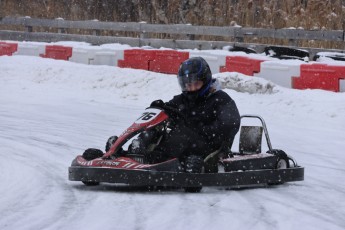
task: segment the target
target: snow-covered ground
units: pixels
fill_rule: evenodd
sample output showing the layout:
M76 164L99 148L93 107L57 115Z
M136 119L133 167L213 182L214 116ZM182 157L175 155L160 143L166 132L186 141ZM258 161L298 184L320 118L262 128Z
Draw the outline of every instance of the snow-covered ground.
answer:
M219 230L226 229L325 229L340 230L345 229L345 93L336 93L318 90L306 90L302 91L283 88L259 78L245 77L236 73L214 74L222 83L227 93L236 101L241 114L258 114L265 118L270 134L273 147L283 149L295 158L305 169L305 181L264 188L233 190L214 188L204 188L200 194L186 194L182 190L148 191L130 189L107 184L96 187L87 187L80 183L67 181L67 169L74 157L88 147L103 148L108 136L122 133L154 98L168 100L180 91L175 76L144 71L105 66L92 66L35 57L15 56L1 56L0 62L0 230L23 229L118 229L215 229Z

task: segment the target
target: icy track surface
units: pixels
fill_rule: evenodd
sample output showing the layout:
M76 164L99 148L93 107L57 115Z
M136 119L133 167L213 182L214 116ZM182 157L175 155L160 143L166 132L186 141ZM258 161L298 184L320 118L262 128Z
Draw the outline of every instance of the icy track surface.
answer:
M107 184L96 187L87 187L78 182L70 182L67 178L67 169L74 157L85 149L91 147L103 149L108 136L122 133L154 98L168 100L179 91L175 76L106 66L89 66L61 61L31 57L0 57L0 213L0 230L73 229L118 229L136 229L140 230L179 229L260 229L264 230L275 229L324 229L345 230L345 140L345 94L314 90L299 91L282 88L262 79L245 77L236 73L224 73L213 76L219 78L228 94L236 101L241 114L258 114L265 118L270 134L273 147L283 149L295 158L299 164L305 167L305 181L264 188L233 190L214 188L204 188L200 194L187 194L180 190L150 191L117 187Z

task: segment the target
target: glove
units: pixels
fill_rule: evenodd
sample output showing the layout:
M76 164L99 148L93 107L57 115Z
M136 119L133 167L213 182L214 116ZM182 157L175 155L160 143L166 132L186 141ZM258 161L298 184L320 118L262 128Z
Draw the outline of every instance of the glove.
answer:
M165 103L160 99L158 100L153 101L150 105L150 107L154 107L162 109L166 108L165 107Z
M184 122L184 117L178 109L168 106L161 100L159 99L160 100L156 100L151 103L150 107L153 107L161 109L165 111L165 112L173 122L173 123L177 124L178 123Z

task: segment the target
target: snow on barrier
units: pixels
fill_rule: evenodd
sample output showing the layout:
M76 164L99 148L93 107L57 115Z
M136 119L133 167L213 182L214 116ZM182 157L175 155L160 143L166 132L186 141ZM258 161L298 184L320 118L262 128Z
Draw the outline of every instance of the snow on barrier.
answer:
M72 52L73 48L71 47L55 45L48 45L45 50L45 54L41 54L40 56L44 58L50 58L58 60L70 60L68 59L72 56Z
M0 42L0 56L6 55L11 56L12 56L13 53L17 51L18 47L18 44L16 43L10 43L4 42Z
M220 68L220 72L238 72L246 75L253 76L255 72L256 73L260 73L260 63L266 60L254 59L249 57L241 56L227 56L225 66L224 66Z
M300 66L305 63L305 62L297 60L285 60L283 61L269 61L261 62L261 66L260 71L259 73L254 73L255 78L256 77L260 77L273 82L281 86L289 88L292 88L292 77L295 76L299 76L300 74Z
M345 80L345 66L340 66L325 64L318 64L312 63L314 64L301 64L301 72L299 77L292 77L292 84L293 88L298 89L320 89L332 91L337 92L341 92L339 91L344 89L342 89L343 85L340 87L341 84L344 84L342 80Z

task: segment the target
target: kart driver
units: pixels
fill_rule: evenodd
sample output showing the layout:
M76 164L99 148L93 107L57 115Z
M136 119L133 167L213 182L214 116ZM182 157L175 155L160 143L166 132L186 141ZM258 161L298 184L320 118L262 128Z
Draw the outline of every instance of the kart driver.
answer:
M229 152L235 136L239 129L240 123L240 116L236 105L229 95L220 89L220 84L216 79L212 79L211 71L206 61L200 57L193 57L183 62L179 69L177 77L182 93L176 96L170 101L165 103L161 100L157 100L151 103L150 107L163 108L168 114L172 121L173 127L170 131L153 151L147 151L147 147L154 137L158 135L159 131L155 130L151 130L140 135L139 138L133 141L128 150L129 153L145 154L147 161L151 163L161 162L168 159L174 158L178 158L187 165L191 166L190 171L196 172L201 170L204 158L211 153L217 153L221 151ZM209 171L217 171L217 166L212 167L207 167ZM178 113L169 111L167 108L173 108ZM217 156L215 160L218 161Z

